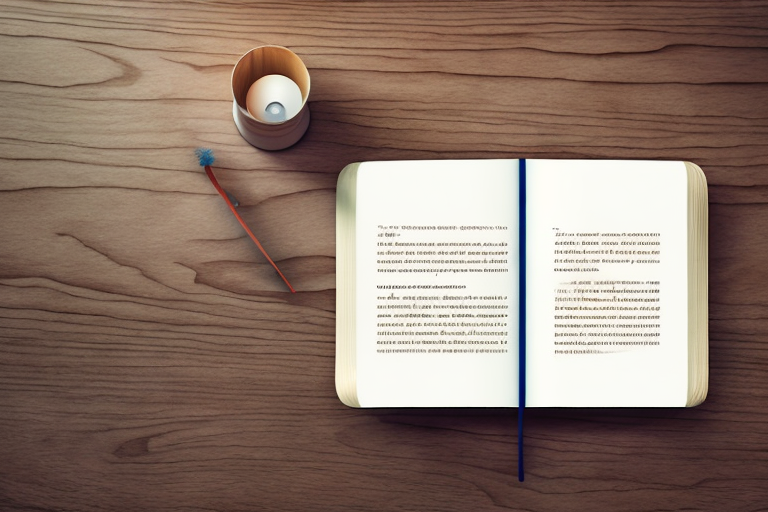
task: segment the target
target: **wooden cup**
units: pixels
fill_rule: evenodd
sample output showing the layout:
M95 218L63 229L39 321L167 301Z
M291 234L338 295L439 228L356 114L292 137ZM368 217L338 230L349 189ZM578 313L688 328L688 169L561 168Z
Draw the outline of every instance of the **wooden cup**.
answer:
M286 148L296 143L306 131L309 125L310 114L307 102L310 89L310 78L307 68L299 57L286 47L268 45L252 49L241 57L235 66L232 73L233 115L236 126L244 139L254 146L266 150L277 150ZM273 74L282 75L294 81L299 87L302 97L302 107L298 114L280 123L266 123L258 120L249 113L246 106L246 97L249 89L254 82L264 76Z

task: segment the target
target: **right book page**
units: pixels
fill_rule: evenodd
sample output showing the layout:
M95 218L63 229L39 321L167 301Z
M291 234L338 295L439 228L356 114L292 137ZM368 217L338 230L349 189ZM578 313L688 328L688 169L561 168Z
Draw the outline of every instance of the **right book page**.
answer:
M688 390L689 283L688 278L688 179L684 162L564 160L527 160L527 405L534 407L685 407Z

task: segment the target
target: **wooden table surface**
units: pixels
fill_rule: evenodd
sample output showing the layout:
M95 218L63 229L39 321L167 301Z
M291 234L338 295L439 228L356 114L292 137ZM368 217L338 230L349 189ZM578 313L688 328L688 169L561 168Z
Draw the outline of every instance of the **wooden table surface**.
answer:
M467 1L435 2L45 1L4 0L0 11L0 511L488 511L755 511L768 509L768 36L768 3L756 1L557 2ZM699 163L708 177L710 200L710 392L706 403L691 410L534 410L527 415L527 482L516 481L516 410L353 410L342 405L334 393L335 317L335 184L339 171L351 161L471 157L684 159ZM259 151L242 140L232 120L231 69L241 54L261 44L287 45L303 58L312 76L310 129L296 146L280 152ZM192 153L198 145L215 149L219 179L243 202L243 215L298 291L291 295L244 234L206 178Z

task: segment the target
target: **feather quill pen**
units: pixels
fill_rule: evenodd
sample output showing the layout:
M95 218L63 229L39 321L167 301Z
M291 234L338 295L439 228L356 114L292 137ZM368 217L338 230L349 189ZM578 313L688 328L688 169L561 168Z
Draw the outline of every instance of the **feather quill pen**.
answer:
M211 166L215 160L212 149L202 148L198 148L195 153L201 166L204 168L206 174L219 194L220 194L235 217L257 247L288 287L292 293L297 293L282 272L279 269L276 264L269 256L257 238L236 210L239 203L225 190L221 187L212 170Z

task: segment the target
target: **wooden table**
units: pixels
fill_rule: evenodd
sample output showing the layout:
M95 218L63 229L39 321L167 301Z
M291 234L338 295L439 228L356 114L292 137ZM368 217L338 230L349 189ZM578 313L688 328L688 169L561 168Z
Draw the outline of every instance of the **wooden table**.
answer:
M0 8L0 505L2 511L275 511L660 510L757 511L768 504L768 2L433 2L75 2L6 0ZM471 157L686 159L703 167L710 185L710 393L705 404L690 410L535 410L527 415L527 482L517 482L515 410L353 410L341 405L334 391L335 183L340 168L359 160ZM280 152L257 151L240 137L233 122L230 73L240 54L261 44L283 44L301 55L311 73L311 127L300 144ZM290 294L243 233L198 166L192 150L200 145L215 149L220 180L243 202L242 214L300 293Z

